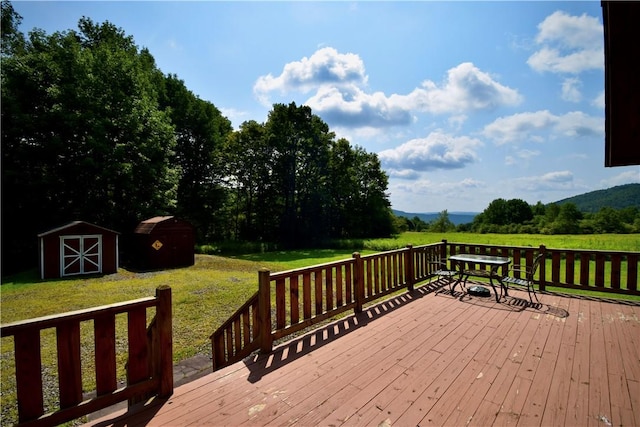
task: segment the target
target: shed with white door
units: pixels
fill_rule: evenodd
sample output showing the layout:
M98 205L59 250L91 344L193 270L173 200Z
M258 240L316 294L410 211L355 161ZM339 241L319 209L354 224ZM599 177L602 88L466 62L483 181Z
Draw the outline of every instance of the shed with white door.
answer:
M118 232L82 221L74 221L38 235L39 245L39 259L40 277L44 279L57 278L80 275L116 273L119 265L118 246Z

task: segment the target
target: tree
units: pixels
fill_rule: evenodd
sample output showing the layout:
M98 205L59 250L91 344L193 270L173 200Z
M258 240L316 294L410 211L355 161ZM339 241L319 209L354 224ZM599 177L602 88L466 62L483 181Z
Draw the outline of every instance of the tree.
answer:
M198 232L200 240L213 239L223 237L227 228L223 219L226 196L226 189L222 186L227 172L223 157L225 140L232 131L231 121L221 115L220 111L211 103L200 99L187 89L183 81L170 74L162 83L163 90L160 96L160 107L168 113L175 128L176 142L175 156L173 160L174 165L179 167L180 175L177 192L177 202L176 213L183 218L188 219Z
M523 200L517 199L505 200L500 198L492 201L486 209L482 212L481 216L476 216L477 223L488 224L502 226L510 224L522 224L533 219L533 212L530 205Z
M325 173L328 167L329 145L335 135L329 131L328 126L317 116L313 115L309 106L297 106L294 102L288 105L275 104L265 125L265 137L268 145L274 148L273 169L274 188L277 192L272 201L280 213L279 237L286 247L296 247L317 244L322 237L328 235L329 224L324 213L329 206L329 192Z
M110 228L129 230L143 217L169 212L175 207L178 170L170 162L176 144L170 118L158 108L156 84L161 75L148 52L139 52L132 39L108 22L99 25L86 18L81 18L77 31L60 32L49 35L40 30L32 31L22 48L3 58L2 76L3 234L3 240L19 245L25 234L31 235L62 223L81 218ZM11 254L18 258L19 250Z
M624 224L618 211L610 207L602 207L594 217L595 232L600 233L625 233L626 231Z
M277 236L276 231L280 223L278 213L272 200L276 197L276 187L273 182L274 156L274 148L267 144L264 125L252 120L243 123L238 130L228 136L225 151L225 157L228 178L227 185L232 192L233 239L258 241L263 240L275 241Z
M15 11L11 3L7 0L1 0L1 21L0 25L1 39L1 43L0 48L3 59L16 53L21 48L24 46L24 36L18 29L23 18L17 13Z
M455 225L449 218L447 210L443 210L445 211L440 212L438 216L430 225L429 230L435 232L445 232L455 230Z
M577 234L581 231L579 222L584 217L578 209L576 205L572 203L564 203L559 208L558 213L554 220L544 229L544 231L553 234Z

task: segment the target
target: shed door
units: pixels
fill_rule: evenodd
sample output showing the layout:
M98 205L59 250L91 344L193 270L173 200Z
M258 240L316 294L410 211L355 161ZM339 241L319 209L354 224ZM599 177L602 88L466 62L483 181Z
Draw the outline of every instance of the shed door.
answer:
M80 235L78 236L61 236L61 244L60 275L65 276L83 274L98 273L102 272L102 235Z

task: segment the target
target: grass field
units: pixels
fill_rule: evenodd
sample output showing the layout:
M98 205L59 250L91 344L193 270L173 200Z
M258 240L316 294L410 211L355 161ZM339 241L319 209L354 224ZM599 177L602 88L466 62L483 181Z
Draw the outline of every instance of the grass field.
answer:
M4 324L15 321L151 296L159 285L171 285L173 302L174 362L199 354L211 354L210 334L257 290L257 272L262 266L274 271L293 269L348 258L356 251L365 254L404 247L409 244L416 246L441 241L537 247L542 244L550 248L594 249L617 251L640 251L640 235L579 235L573 236L507 235L458 233L404 233L396 239L377 239L341 244L342 248L272 252L225 257L209 255L197 255L196 264L192 267L154 272L136 273L122 269L115 274L98 277L40 281L35 270L3 279L0 291L0 322ZM13 345L10 337L1 340L1 362L2 425L12 425L16 420L15 387L13 379ZM45 391L47 401L55 401L57 381L54 330L42 334L44 382L54 386ZM117 334L119 377L124 380L124 363L126 344L126 318L118 319ZM89 391L95 388L91 351L83 352L83 370L90 375L84 375L84 390ZM82 325L83 347L92 348L92 325Z

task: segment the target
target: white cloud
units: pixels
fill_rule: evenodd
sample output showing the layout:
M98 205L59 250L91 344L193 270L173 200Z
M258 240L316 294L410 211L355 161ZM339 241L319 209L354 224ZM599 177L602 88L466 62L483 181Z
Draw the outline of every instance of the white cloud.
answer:
M311 107L314 112L333 125L347 127L382 127L398 125L409 125L414 119L408 106L398 103L387 97L382 92L366 93L356 86L344 87L340 88L335 86L323 86L318 89L317 93L308 100L305 104Z
M270 74L259 77L254 86L254 91L259 99L266 101L268 93L275 91L283 93L291 91L300 91L305 93L324 85L330 84L335 86L346 85L366 85L368 77L366 76L364 64L358 55L352 53L342 54L331 47L325 47L318 50L309 58L305 57L298 61L292 62L285 65L281 74L275 77Z
M600 117L589 116L582 112L570 112L561 116L554 115L547 110L515 114L511 116L498 118L483 129L482 134L494 140L498 144L502 144L524 140L543 141L545 137L553 138L561 135L570 137L600 135L604 134L604 119Z
M409 125L415 121L415 114L420 113L442 114L455 113L458 120L466 119L464 112L493 109L505 105L516 105L523 100L518 91L498 83L487 73L480 70L471 63L463 63L448 70L445 81L439 85L428 79L408 94L388 94L378 91L371 92L367 86L368 79L363 62L357 54L342 54L332 47L323 47L308 58L286 64L280 76L267 75L260 77L254 85L254 92L264 105L270 104L269 95L275 91L283 95L293 92L313 93L305 103L317 114L334 126L380 128L401 125Z
M573 16L561 11L556 11L538 25L538 33L536 37L536 43L541 46L540 50L531 55L527 62L534 70L541 72L547 71L557 73L569 73L574 74L593 69L604 70L604 44L603 27L597 18L584 14L580 16Z
M580 89L582 83L580 79L574 77L565 79L562 84L562 99L572 102L581 102L582 96Z
M598 107L604 109L605 107L605 93L606 92L602 91L592 100L591 104L596 107Z
M505 156L505 164L508 165L521 164L522 160L526 162L535 157L539 156L541 153L540 151L523 149L519 151L513 156Z
M573 173L569 171L553 171L540 176L535 176L518 178L514 180L517 187L524 191L561 191L573 189L575 187L573 178Z
M417 179L421 176L417 171L409 169L404 169L400 170L396 169L385 169L390 178L394 178L406 180L413 180Z
M487 185L482 181L470 178L466 178L457 182L433 181L426 179L417 180L417 181L409 183L396 184L394 188L406 193L420 195L450 195L464 190L484 188Z
M467 137L458 137L435 131L425 138L411 140L395 148L386 150L379 153L379 157L384 167L397 170L407 170L424 171L440 169L458 169L478 160L476 150L484 145L480 140Z
M621 173L615 176L602 180L601 184L603 188L609 188L615 186L626 184L635 183L640 183L640 167L633 167L632 169Z
M410 104L416 110L433 113L458 113L462 111L469 111L489 109L493 109L503 105L518 105L523 99L518 92L497 82L487 73L481 71L471 63L466 62L448 70L446 81L439 87L433 82L428 80L422 83L421 87L416 89L406 96L393 95Z
M564 136L573 137L604 135L604 118L600 117L590 116L582 112L577 111L575 112L570 112L562 116L557 116L557 120L554 126L554 132L558 132Z

